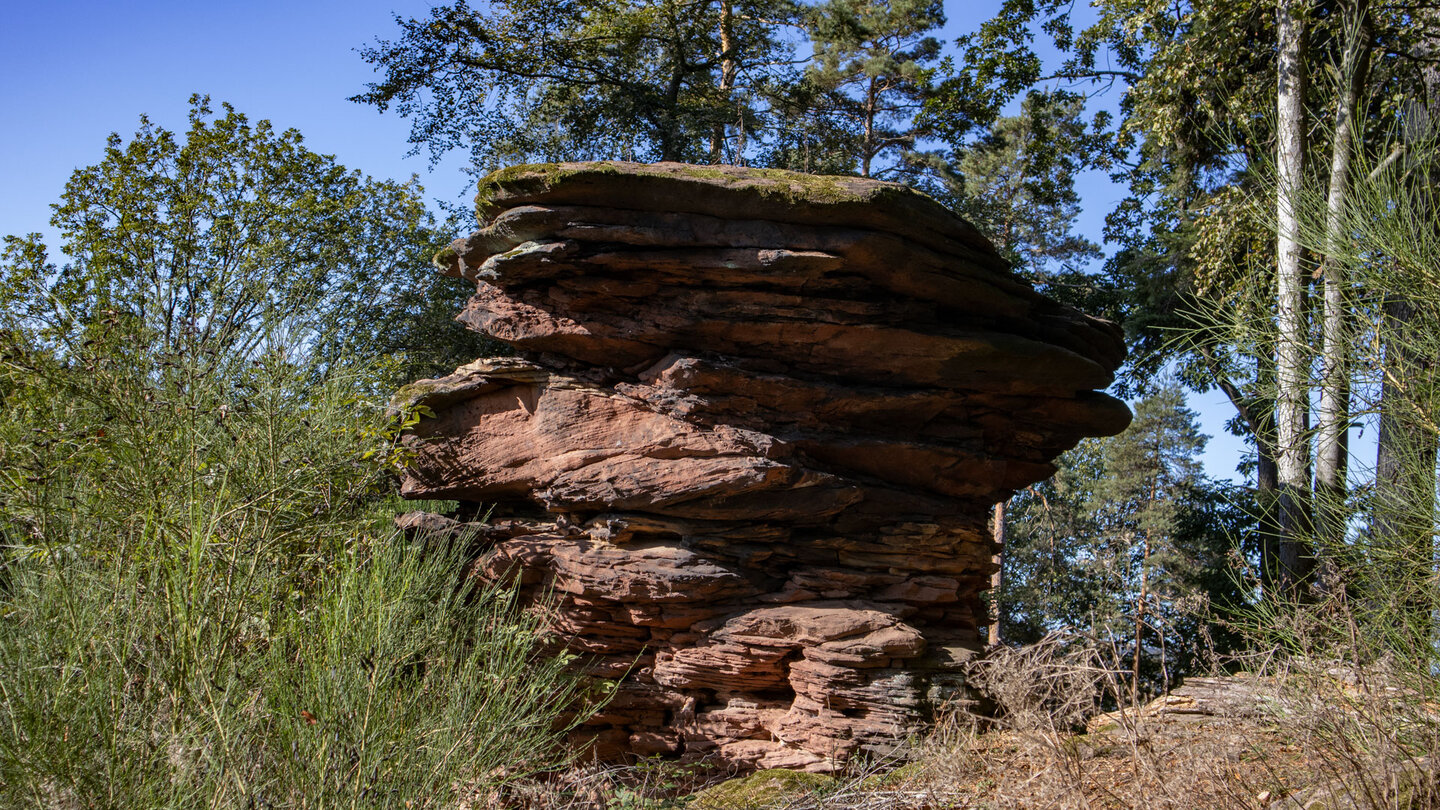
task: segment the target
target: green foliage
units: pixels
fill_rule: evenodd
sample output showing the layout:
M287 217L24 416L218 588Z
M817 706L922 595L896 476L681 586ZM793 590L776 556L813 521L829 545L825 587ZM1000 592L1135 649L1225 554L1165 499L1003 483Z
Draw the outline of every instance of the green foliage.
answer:
M575 1L559 4L506 0L481 13L459 0L422 18L397 18L402 38L378 41L362 55L383 77L354 99L412 118L411 142L437 158L451 149L468 148L480 174L518 163L624 159L743 163L817 174L855 174L903 182L940 199L975 221L1052 293L1065 300L1108 315L1122 312L1115 288L1087 276L1080 263L1098 256L1098 247L1072 234L1077 206L1074 175L1116 159L1105 114L1085 124L1079 96L1063 92L1034 94L1021 116L997 122L1000 110L1019 91L1013 87L989 94L989 113L961 125L969 72L955 73L933 33L945 23L943 4L930 0L837 0L805 6L784 0L698 0L646 3ZM484 215L486 189L476 198Z
M500 591L476 593L461 580L464 560L456 553L421 552L382 529L365 496L383 477L393 435L376 405L355 399L353 380L324 378L271 352L234 381L203 374L206 360L166 355L142 365L133 360L150 350L112 327L66 364L7 346L0 417L0 529L5 539L0 665L8 674L0 698L0 803L11 806L74 802L87 806L310 805L395 806L402 798L435 805L501 765L546 762L552 722L575 688L560 675L563 660L541 656L537 626Z
M1081 99L1066 93L1035 93L1024 98L1021 115L998 118L981 138L962 152L958 169L964 186L957 209L988 236L1020 272L1043 284L1077 283L1084 277L1082 262L1101 258L1100 246L1073 232L1081 205L1074 184L1075 176L1084 170L1103 144L1103 135L1090 131L1081 116Z
M947 58L941 79L926 99L919 123L923 130L950 145L955 168L945 195L957 211L979 227L1018 271L1048 295L1086 311L1120 321L1132 310L1130 286L1091 272L1088 264L1103 257L1099 246L1074 232L1081 205L1075 182L1085 171L1114 169L1126 154L1105 110L1086 118L1086 95L1040 83L1040 61L1030 49L1034 19L1055 13L1045 30L1068 19L1055 3L1006 2L998 15L955 42L965 59L959 69ZM1020 114L1002 117L1003 109L1019 98Z
M759 810L787 805L807 796L823 795L837 790L842 785L832 776L781 769L766 769L747 776L726 781L698 793L688 806L697 810Z
M567 661L545 654L537 617L519 609L505 589L479 590L464 579L464 550L404 541L387 526L390 510L376 504L405 454L374 390L397 360L335 357L330 347L375 346L355 336L361 325L337 323L353 298L384 294L386 281L367 280L369 251L413 248L421 211L407 188L366 181L299 147L299 135L252 126L232 110L213 124L199 101L185 143L147 123L129 145L114 139L104 162L77 172L56 211L72 264L56 269L36 239L8 239L0 272L0 672L0 804L8 807L453 806L472 790L554 763L560 713L577 707L578 682L562 673Z
M51 221L60 232L67 264L56 268L36 235L6 238L0 261L0 294L5 295L1 327L21 331L58 358L75 357L105 324L134 335L158 357L185 355L199 364L194 373L236 377L273 341L308 346L329 365L350 357L391 363L390 380L470 360L483 348L481 340L448 321L465 296L464 285L437 278L428 261L442 239L419 199L419 185L371 180L305 148L298 131L276 132L266 120L255 124L226 105L223 117L214 118L207 99L194 97L188 132L181 138L144 118L131 141L111 135L103 161L77 170L67 184Z
M1105 237L1119 247L1106 265L1111 287L1128 293L1103 311L1123 317L1132 357L1121 377L1124 390L1140 394L1176 360L1186 384L1201 390L1233 383L1249 399L1258 396L1266 372L1262 363L1222 342L1176 344L1175 333L1190 328L1192 313L1234 301L1273 258L1273 232L1248 214L1248 198L1262 189L1267 156L1273 152L1276 75L1274 3L1173 3L1160 0L1107 0L1096 4L1096 21L1077 28L1072 4L1050 0L1007 0L996 15L956 42L961 55L926 106L927 127L955 145L993 125L1009 102L1033 91L1097 94L1116 89L1118 118L1102 107L1090 117L1096 165L1112 164L1115 178L1128 184L1131 193L1109 214ZM1376 55L1370 78L1362 148L1371 149L1410 98L1422 91L1427 37L1434 39L1435 20L1414 9L1378 6L1371 15L1370 48ZM1308 19L1306 102L1312 120L1327 120L1336 86L1347 4L1314 4ZM1061 57L1048 65L1032 43L1039 36L1051 40ZM1264 426L1241 414L1243 429L1251 434Z
M1007 505L1003 588L993 595L1002 624L1002 636L1007 642L1032 643L1046 635L1055 624L1077 629L1089 626L1089 608L1100 601L1099 579L1090 576L1082 546L1097 536L1099 529L1089 509L1093 484L1102 470L1101 441L1087 439L1058 459L1056 475L1019 493Z
M428 225L416 236L423 239L408 248L405 261L387 274L372 275L368 269L343 278L333 291L326 316L317 331L313 352L327 362L347 363L360 359L373 363L376 371L375 390L384 392L416 379L443 376L478 357L511 354L509 346L460 325L454 318L474 292L472 284L439 273L431 260L442 234L460 233L470 228L451 216L441 225Z
M1440 432L1440 384L1432 359L1440 355L1440 234L1435 213L1440 207L1431 177L1440 161L1440 138L1422 131L1409 136L1395 131L1377 150L1357 150L1355 184L1346 200L1340 230L1346 237L1338 243L1327 238L1325 187L1313 182L1300 197L1301 241L1313 251L1326 251L1344 267L1349 305L1354 322L1352 420L1380 427L1376 463L1354 458L1349 471L1351 491L1317 505L1336 514L1347 529L1339 538L1309 537L1325 567L1315 611L1343 611L1355 628L1344 627L1343 643L1361 658L1393 656L1414 676L1429 674L1434 655L1436 593L1435 552L1435 449ZM1264 275L1240 286L1235 305L1208 310L1208 321L1237 345L1267 345L1275 340L1273 323L1257 298L1263 294ZM1277 630L1287 646L1295 643L1293 622L1278 622L1272 613L1251 628L1270 641ZM1256 209L1265 204L1263 192L1250 202Z
M571 0L560 4L504 0L482 13L460 0L431 10L427 18L398 18L399 40L379 40L361 55L383 75L353 99L412 118L411 142L436 158L452 149L468 149L479 174L517 163L605 160L754 164L820 174L862 174L941 188L948 169L939 155L923 151L915 115L928 94L941 45L930 33L944 23L943 6L934 0L840 0L812 7L790 0L669 0L653 3ZM812 53L796 59L794 51L809 45Z
M1116 646L1129 658L1140 645L1143 676L1160 685L1183 674L1205 670L1214 651L1231 648L1237 639L1222 631L1210 632L1210 624L1244 605L1246 601L1235 562L1250 522L1236 493L1203 478L1198 459L1205 446L1179 388L1172 385L1135 404L1135 420L1125 433L1107 440L1087 440L1061 458L1056 476L1013 499L1007 523L1005 583L997 599L1004 622L1002 635L1008 642L1032 643L1054 629L1065 628Z
M769 158L774 165L816 172L822 165L831 172L899 180L917 180L934 167L934 156L921 152L914 118L931 89L931 77L942 46L930 33L945 23L942 4L935 0L834 0L805 10L806 26L815 53L797 85L784 87L777 104L781 112L778 141ZM805 166L794 165L802 156Z
M764 129L757 93L788 57L776 26L794 17L785 0L667 0L641 3L624 0L501 0L482 13L462 0L449 5L432 8L427 18L395 18L403 33L398 41L379 40L361 53L384 77L352 99L413 118L411 143L428 148L434 158L457 146L467 148L482 173L512 163L594 159L707 161L716 126L753 134ZM744 150L738 141L727 147L733 156Z
M961 67L957 70L953 59L947 58L945 77L938 84L937 91L926 103L926 115L936 135L952 143L960 143L977 129L991 125L1011 101L1038 83L1041 77L1042 62L1029 46L1034 36L1030 26L1038 15L1055 14L1064 4L1050 0L1037 4L1030 0L1005 0L995 17L982 23L976 31L963 35L956 41Z
M516 611L503 593L456 591L462 560L455 555L423 556L400 542L350 548L351 557L317 579L308 593L262 606L254 593L273 579L216 535L193 535L182 548L158 533L131 538L154 558L100 561L44 557L13 564L0 643L0 662L9 674L0 710L7 732L0 748L0 795L7 806L48 806L52 799L91 807L236 806L253 802L279 807L330 804L364 807L446 806L505 766L511 772L550 763L555 700L564 700L557 660L537 657L535 623Z

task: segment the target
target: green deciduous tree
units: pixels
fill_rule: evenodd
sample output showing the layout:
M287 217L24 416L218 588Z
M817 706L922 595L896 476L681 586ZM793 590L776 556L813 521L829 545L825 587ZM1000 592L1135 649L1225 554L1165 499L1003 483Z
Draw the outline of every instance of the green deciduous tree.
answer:
M373 319L421 272L433 237L413 185L371 181L305 149L297 132L278 132L228 109L218 118L199 98L181 137L147 122L129 142L113 136L101 162L76 170L54 210L68 262L56 268L38 238L7 238L0 264L0 671L0 806L153 807L391 807L428 802L451 805L524 763L550 762L579 684L563 673L566 661L544 653L538 627L500 590L478 593L463 581L464 548L426 549L395 535L388 495L399 429L376 400L390 392L367 362L420 321ZM407 348L385 368L418 361Z
M440 287L426 257L444 241L420 201L418 184L372 180L306 148L298 131L276 131L267 120L253 123L226 105L223 116L214 116L206 99L194 98L188 131L181 137L142 118L140 130L128 141L112 134L103 161L77 170L68 182L51 222L60 231L65 264L54 266L38 236L7 237L0 272L6 326L60 358L75 356L102 322L121 323L149 350L135 362L160 362L179 355L195 357L204 373L233 377L272 341L308 347L329 362L390 360L408 374L472 356L480 343L441 314L464 300L464 284ZM422 289L433 298L404 307ZM418 330L426 340L409 339Z
M1437 33L1435 15L1427 5L1373 6L1360 0L1325 3L1172 3L1155 0L1107 0L1096 4L1096 21L1078 28L1069 3L1011 0L975 33L957 42L967 58L930 106L937 130L971 131L996 116L1001 105L1032 88L1079 85L1100 91L1119 86L1114 145L1125 157L1116 165L1132 193L1110 214L1106 236L1120 247L1106 265L1114 288L1128 292L1120 308L1133 350L1123 385L1139 392L1163 369L1176 366L1188 386L1223 390L1236 409L1235 427L1254 441L1260 507L1268 529L1265 573L1277 592L1308 580L1309 554L1301 537L1315 521L1333 537L1346 526L1344 450L1349 429L1346 359L1357 292L1334 262L1313 263L1329 251L1319 243L1308 258L1295 248L1294 225L1278 222L1298 184L1325 186L1337 208L1345 206L1351 155L1371 153L1411 98L1425 95ZM1322 325L1306 303L1314 280L1322 276L1328 308ZM1063 54L1055 65L1040 59L1031 41L1042 34ZM1321 406L1314 418L1307 418L1316 377L1323 377ZM1328 141L1307 137L1322 122L1337 122ZM1262 304L1250 294L1256 288L1271 288L1273 299ZM1286 183L1271 180L1283 151ZM1257 214L1256 198L1269 194L1268 211ZM1234 314L1243 313L1249 329L1238 328ZM1339 131L1354 122L1351 137Z

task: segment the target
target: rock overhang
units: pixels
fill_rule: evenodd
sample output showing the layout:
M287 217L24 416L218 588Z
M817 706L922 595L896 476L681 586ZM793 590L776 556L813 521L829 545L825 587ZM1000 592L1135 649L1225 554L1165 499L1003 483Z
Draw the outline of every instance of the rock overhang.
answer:
M498 502L515 514L487 532L479 569L496 578L523 570L526 582L559 595L557 628L596 674L620 678L627 709L606 710L583 735L598 754L665 753L750 767L832 768L854 752L888 750L921 724L935 701L964 692L958 667L978 647L994 551L984 524L989 505L1050 474L1053 458L1083 437L1116 434L1130 419L1126 406L1101 392L1126 352L1118 328L1047 299L1015 276L975 229L927 197L897 184L741 168L607 162L514 167L480 182L481 229L437 256L437 265L478 285L461 321L516 348L518 356L486 359L401 391L398 401L433 412L406 440L415 454L403 486L406 496Z

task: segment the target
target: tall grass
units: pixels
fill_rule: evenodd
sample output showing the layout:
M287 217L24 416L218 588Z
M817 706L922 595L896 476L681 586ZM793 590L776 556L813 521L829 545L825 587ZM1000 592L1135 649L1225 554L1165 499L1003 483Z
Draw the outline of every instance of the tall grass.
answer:
M1440 784L1433 776L1440 749L1440 513L1437 509L1436 447L1440 432L1440 258L1440 202L1433 183L1440 163L1440 137L1418 105L1403 114L1407 127L1354 146L1354 166L1343 209L1332 213L1328 204L1328 176L1318 176L1297 200L1305 246L1326 260L1325 273L1343 281L1344 340L1322 345L1319 302L1309 314L1313 391L1329 363L1345 370L1349 436L1376 435L1373 462L1349 456L1346 492L1302 492L1313 516L1290 538L1319 564L1315 577L1295 594L1276 586L1238 623L1257 655L1245 665L1277 679L1288 708L1279 721L1327 779L1328 806L1429 807L1440 805ZM1230 346L1238 357L1272 358L1278 344L1269 267L1239 267L1230 290L1196 313L1195 327L1180 337L1196 346ZM1274 186L1262 180L1248 219L1262 233L1274 211ZM1274 402L1278 394L1274 379L1258 372L1252 402ZM1300 441L1318 443L1318 431Z
M539 623L503 590L467 582L462 548L404 540L390 531L384 493L396 455L394 431L357 377L322 377L278 340L252 358L154 356L118 317L93 328L82 348L41 349L14 331L0 335L0 537L0 801L4 807L449 807L486 786L555 764L555 733L580 694L562 659L542 654Z

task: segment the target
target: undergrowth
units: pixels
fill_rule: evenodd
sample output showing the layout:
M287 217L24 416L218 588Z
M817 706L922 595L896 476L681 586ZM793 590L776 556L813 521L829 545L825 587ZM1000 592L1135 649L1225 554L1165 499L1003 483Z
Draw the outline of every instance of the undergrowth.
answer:
M0 718L0 806L57 808L324 807L451 807L491 786L557 765L561 715L583 697L563 658L542 654L539 621L503 588L482 588L463 578L463 549L395 535L385 494L399 456L396 426L367 395L366 377L316 369L277 339L248 358L221 357L204 349L171 356L148 352L142 329L116 316L88 328L85 342L45 346L15 331L0 334Z

